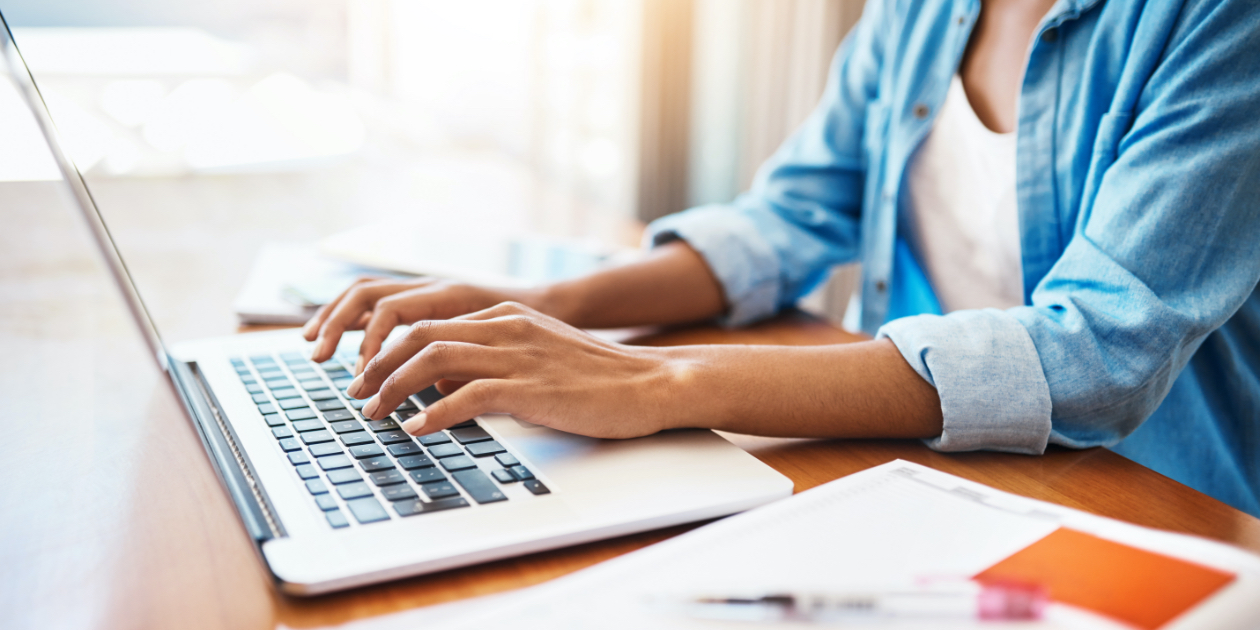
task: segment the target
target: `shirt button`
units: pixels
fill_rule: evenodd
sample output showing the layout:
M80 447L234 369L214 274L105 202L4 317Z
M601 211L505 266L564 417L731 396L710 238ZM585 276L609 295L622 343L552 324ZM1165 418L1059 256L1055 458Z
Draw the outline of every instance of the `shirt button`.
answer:
M1057 41L1058 35L1058 28L1050 28L1043 32L1041 36L1042 41L1046 43L1053 43Z
M878 280L875 284L876 291L881 293L887 291L887 283L883 280Z
M924 119L928 116L929 108L924 104L920 103L913 106L913 114L916 118L920 119Z

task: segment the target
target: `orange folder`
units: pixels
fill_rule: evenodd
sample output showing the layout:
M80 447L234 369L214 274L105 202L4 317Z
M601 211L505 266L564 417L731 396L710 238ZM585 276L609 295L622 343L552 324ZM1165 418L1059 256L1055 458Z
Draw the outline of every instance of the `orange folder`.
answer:
M1234 574L1107 540L1085 533L1060 527L1047 536L976 575L974 579L983 583L1010 582L1041 585L1047 589L1051 600L1089 610L1146 630L1155 630L1202 601L1234 580Z

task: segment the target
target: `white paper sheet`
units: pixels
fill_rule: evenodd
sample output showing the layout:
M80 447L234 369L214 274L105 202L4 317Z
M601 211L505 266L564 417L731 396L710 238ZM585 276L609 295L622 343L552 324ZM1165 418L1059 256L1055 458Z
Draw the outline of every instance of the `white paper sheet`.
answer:
M452 628L690 628L763 628L774 624L691 619L652 602L694 593L739 594L846 589L907 583L921 577L966 577L979 572L1063 526L1127 544L1238 573L1240 578L1165 628L1251 628L1260 617L1260 557L1211 541L1146 529L1005 493L912 463L898 460L827 484L782 501L698 529L678 537L535 588L493 614L458 620ZM1124 627L1088 612L1054 604L1041 622L1004 624L973 621L896 621L879 627L1112 628Z

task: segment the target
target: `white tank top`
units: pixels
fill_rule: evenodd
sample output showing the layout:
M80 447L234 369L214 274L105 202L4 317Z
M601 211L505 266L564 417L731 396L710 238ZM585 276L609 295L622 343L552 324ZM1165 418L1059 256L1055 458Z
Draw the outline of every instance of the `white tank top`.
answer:
M955 75L932 129L908 166L909 242L934 289L944 312L991 307L1004 309L1024 304L1020 236L1016 196L1016 132L1000 134L989 130L974 113L959 77Z

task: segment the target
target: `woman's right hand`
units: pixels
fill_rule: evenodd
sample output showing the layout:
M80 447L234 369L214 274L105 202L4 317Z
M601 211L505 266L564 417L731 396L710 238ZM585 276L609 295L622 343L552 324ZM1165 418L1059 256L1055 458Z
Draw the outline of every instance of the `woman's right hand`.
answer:
M354 371L356 376L370 360L379 353L386 338L396 326L410 324L423 320L446 319L483 310L505 301L536 302L530 292L516 289L492 289L449 280L430 278L403 280L373 278L361 278L330 303L320 308L303 329L305 340L316 342L311 358L320 363L332 357L343 333L349 330L366 330Z

